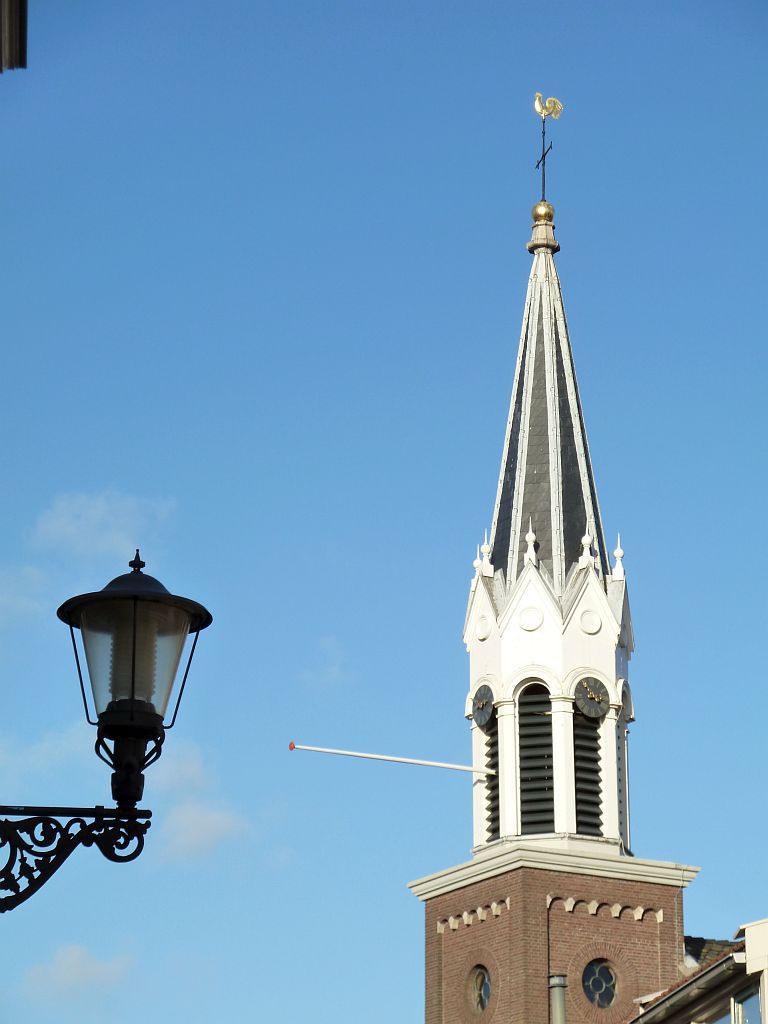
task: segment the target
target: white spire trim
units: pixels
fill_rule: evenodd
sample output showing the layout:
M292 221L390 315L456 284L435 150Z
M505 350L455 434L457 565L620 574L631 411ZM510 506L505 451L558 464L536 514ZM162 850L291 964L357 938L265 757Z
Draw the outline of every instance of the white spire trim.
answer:
M620 532L617 536L617 546L614 552L615 562L612 573L613 580L625 580L625 572L622 559L624 555L624 551L621 546Z
M525 538L527 546L524 558L526 564L530 563L535 567L539 564L535 548L536 536L532 524L532 518L529 517L529 528Z
M484 541L479 550L482 554L482 560L480 570L484 577L492 578L494 574L494 568L489 557L491 549L488 539L488 531L486 530L484 534Z
M530 312L533 296L533 270L528 283L523 317L517 352L514 377L511 397L502 452L504 456L508 456L508 450L511 437L515 411L516 397L520 379L527 332L530 319ZM491 528L491 547L495 541L506 472L507 459L503 456L498 481ZM520 450L520 442L518 438L518 454ZM514 521L511 525L511 532L514 525ZM516 471L516 487L518 482ZM510 532L510 543L512 536Z
M548 461L551 499L550 520L552 555L552 577L556 594L563 593L565 570L562 547L563 535L563 516L562 503L557 499L561 492L561 482L562 478L560 456L561 441L555 356L554 322L556 314L554 290L551 286L550 270L554 271L554 263L551 252L545 249L537 251L534 260L534 267L540 282L542 301L542 326L548 426Z
M528 456L528 442L532 404L529 398L532 390L536 365L536 355L537 341L536 333L541 297L540 289L535 287L536 276L535 272L537 256L535 257L529 280L530 302L526 302L527 316L524 326L524 336L527 336L525 373L521 401L524 412L519 429L514 489L514 502L511 515L510 534L510 543L507 562L507 592L509 593L517 575L517 557L522 529L522 504L524 500L525 481Z

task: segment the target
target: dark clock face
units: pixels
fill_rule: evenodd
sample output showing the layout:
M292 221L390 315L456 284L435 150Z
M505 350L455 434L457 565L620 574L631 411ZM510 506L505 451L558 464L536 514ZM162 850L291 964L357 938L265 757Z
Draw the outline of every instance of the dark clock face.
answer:
M474 722L481 728L486 726L492 717L493 711L493 694L491 689L487 684L483 684L478 689L473 699L472 710Z
M609 692L603 683L592 677L586 677L579 681L575 690L575 703L582 713L591 718L601 718L606 714L609 708Z

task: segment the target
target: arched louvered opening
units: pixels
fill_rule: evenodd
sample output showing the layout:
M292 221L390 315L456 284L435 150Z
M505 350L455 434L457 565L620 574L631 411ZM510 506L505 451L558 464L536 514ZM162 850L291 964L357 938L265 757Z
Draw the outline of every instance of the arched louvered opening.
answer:
M553 756L551 706L549 692L542 684L533 684L524 690L519 699L519 761L521 828L521 834L554 832Z
M602 836L600 759L600 720L588 717L575 708L573 721L576 821L577 833L596 836Z
M617 748L617 785L619 805L618 811L619 827L619 834L623 843L628 851L630 847L628 768L628 729L624 711L622 710L618 717L616 734Z
M485 776L486 816L486 838L488 842L498 839L500 835L499 763L498 726L497 716L495 711L484 728L485 738L485 768L495 774Z

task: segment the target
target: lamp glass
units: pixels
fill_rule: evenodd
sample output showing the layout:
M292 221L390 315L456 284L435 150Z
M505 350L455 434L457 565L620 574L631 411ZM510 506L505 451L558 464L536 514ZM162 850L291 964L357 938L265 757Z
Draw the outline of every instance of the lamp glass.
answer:
M101 714L114 701L135 699L150 705L161 717L165 714L191 621L191 614L183 609L162 603L132 598L93 601L82 610L80 624L97 715Z

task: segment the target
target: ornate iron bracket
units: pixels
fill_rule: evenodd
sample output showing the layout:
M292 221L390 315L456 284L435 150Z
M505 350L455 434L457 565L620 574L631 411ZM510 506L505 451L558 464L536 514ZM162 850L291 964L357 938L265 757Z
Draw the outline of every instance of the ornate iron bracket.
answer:
M143 850L145 834L150 826L151 810L109 809L99 806L89 808L0 806L0 913L13 909L36 893L61 866L78 845L96 846L107 859L116 862L127 862L136 859ZM12 822L9 817L22 819Z

